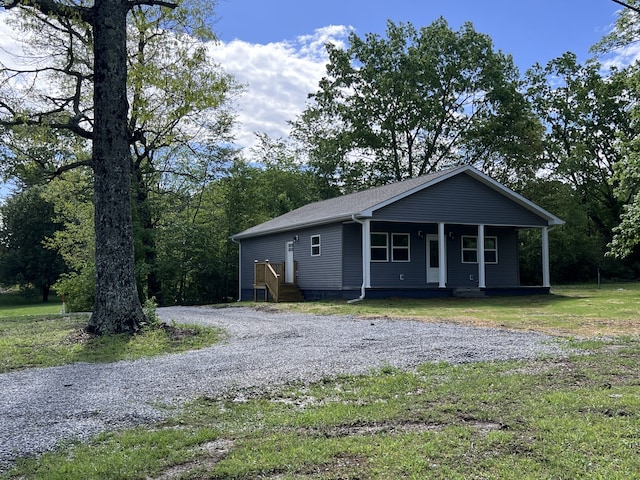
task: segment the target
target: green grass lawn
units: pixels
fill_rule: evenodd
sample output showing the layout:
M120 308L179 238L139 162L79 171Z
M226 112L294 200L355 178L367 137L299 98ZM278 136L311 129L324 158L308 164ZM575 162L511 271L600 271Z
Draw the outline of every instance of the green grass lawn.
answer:
M409 372L388 368L362 376L340 376L309 385L283 387L269 391L199 399L172 420L153 426L103 434L88 444L76 444L33 460L26 460L7 478L76 479L149 479L166 478L195 479L375 479L636 479L640 470L640 381L637 373L640 356L640 342L630 339L613 344L601 341L588 343L588 355L577 355L567 359L541 359L531 362L502 362L455 365L431 362Z
M320 314L340 314L370 317L409 318L423 321L436 322L443 321L473 325L525 330L534 330L560 336L591 337L602 335L640 335L640 283L625 283L603 285L599 288L592 285L554 287L552 295L496 297L459 299L455 298L366 300L351 304L333 301L275 305L271 308L281 308Z
M62 313L62 303L61 298L51 295L48 302L42 302L41 298L37 297L27 297L11 293L0 294L0 318L22 316L30 315L34 316L55 315Z
M121 335L93 336L83 332L88 320L88 315L60 315L61 305L55 306L55 302L44 304L14 295L9 297L0 296L0 373L29 368L54 366L78 362L112 362L120 360L133 360L138 358L178 352L206 347L219 341L223 334L219 330L195 325L166 325L161 328L145 329L135 336Z
M198 399L169 421L150 426L102 434L89 443L69 445L35 459L25 459L6 478L45 479L206 479L537 479L640 479L640 337L637 333L639 285L555 288L553 296L516 298L367 301L350 305L334 302L279 306L323 313L345 313L369 316L410 317L426 321L451 321L516 328L534 328L577 337L570 343L581 352L566 358L541 358L534 361L485 362L460 365L429 363L407 372L387 367L368 375L332 377L311 385L274 386L270 391L242 392L219 397Z

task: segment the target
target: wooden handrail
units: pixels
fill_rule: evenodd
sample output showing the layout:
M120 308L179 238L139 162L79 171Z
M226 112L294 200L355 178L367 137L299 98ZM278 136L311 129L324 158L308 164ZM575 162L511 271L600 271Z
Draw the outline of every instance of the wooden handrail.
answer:
M276 272L277 265L272 265L267 259L263 262L256 261L254 265L254 290L257 288L266 288L273 298L275 302L278 302L279 296L279 286L281 282L280 275Z
M265 262L265 282L275 302L278 303L279 299L279 294L280 278L273 267L269 262Z
M280 298L280 285L285 284L285 263L280 263L272 264L267 260L260 262L256 260L254 263L254 300L257 300L257 289L264 289L270 293L274 301L278 302ZM294 261L294 280L293 284L297 285L297 263Z

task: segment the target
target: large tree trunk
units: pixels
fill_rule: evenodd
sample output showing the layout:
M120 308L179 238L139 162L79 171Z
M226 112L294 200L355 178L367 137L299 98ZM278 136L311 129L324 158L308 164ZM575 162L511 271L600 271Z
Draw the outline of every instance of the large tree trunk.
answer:
M87 329L98 334L109 333L132 333L138 330L144 318L137 291L134 270L134 255L131 204L131 175L132 165L128 139L128 130L126 20L129 5L126 0L96 0L93 7L94 59L94 99L95 117L92 160L94 172L95 229L96 241L95 263L96 269L96 292L93 312Z

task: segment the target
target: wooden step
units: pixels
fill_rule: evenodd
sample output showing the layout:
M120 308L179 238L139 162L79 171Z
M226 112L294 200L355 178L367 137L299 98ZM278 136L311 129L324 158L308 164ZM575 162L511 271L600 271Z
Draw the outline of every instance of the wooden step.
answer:
M279 287L279 302L300 302L304 301L304 297L301 291L295 285L287 284L281 284Z

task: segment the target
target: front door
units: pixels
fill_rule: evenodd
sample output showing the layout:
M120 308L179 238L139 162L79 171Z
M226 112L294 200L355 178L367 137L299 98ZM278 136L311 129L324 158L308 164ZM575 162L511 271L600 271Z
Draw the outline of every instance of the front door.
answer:
M427 272L427 283L439 283L439 246L438 235L429 234L431 235L426 235L426 250L427 266L426 264Z
M287 241L285 245L285 283L291 284L294 283L294 241Z

